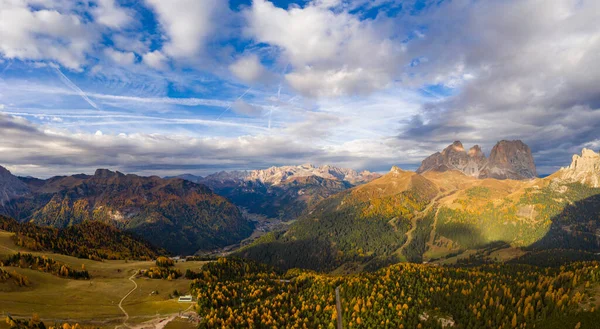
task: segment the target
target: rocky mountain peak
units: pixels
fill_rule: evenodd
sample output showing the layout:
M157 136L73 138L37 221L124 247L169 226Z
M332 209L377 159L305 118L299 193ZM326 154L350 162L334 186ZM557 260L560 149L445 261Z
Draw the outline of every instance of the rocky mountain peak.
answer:
M455 141L441 152L436 152L424 160L416 173L423 173L429 171L439 171L456 170L473 177L482 178L511 179L529 179L537 176L534 161L529 147L520 140L512 141L503 140L497 143L492 150L488 159L479 145L472 146L467 153L463 145L460 141Z
M474 145L474 146L470 148L468 153L469 157L476 158L485 158L485 155L481 149L479 145Z
M449 146L448 146L446 150L450 149L457 152L461 152L465 151L464 147L461 141L455 141Z
M581 156L576 154L572 156L572 161L569 167L561 169L558 174L562 179L571 182L577 182L594 187L600 187L600 153L597 153L590 149L583 148Z
M487 169L482 172L481 178L514 179L529 179L537 176L534 160L530 148L520 140L515 140L511 141L505 140L501 140L493 147L488 160Z
M405 171L403 170L399 167L395 165L390 169L390 173L399 174L397 173L402 173Z
M124 174L118 171L114 172L108 169L97 169L95 172L94 177L101 178L105 178L120 177L125 176Z
M600 157L600 153L597 153L590 149L584 148L583 148L581 157L584 158L592 158L596 159L596 158ZM578 157L578 155L574 155L574 157Z

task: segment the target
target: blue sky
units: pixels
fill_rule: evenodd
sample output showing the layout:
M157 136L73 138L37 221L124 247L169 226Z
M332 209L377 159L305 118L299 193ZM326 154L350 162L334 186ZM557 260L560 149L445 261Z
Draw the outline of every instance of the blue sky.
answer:
M600 94L598 2L581 0L465 1L324 0L304 1L134 0L0 0L0 149L3 155L0 164L20 175L46 176L83 172L102 167L143 174L169 175L187 172L202 175L224 169L253 169L310 162L386 172L393 165L414 170L423 158L460 138L465 145L480 144L487 153L498 139L521 139L532 147L540 173L548 173L569 162L571 155L584 147L599 148Z

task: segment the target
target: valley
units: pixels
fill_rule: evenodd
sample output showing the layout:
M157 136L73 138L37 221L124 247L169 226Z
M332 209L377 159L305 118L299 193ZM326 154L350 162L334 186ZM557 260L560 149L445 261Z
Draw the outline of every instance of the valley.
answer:
M320 196L320 189L311 190L314 180L293 178L295 195L317 194L319 200L305 208L297 218L271 217L237 205L239 214L254 231L216 248L200 248L189 262L162 257L170 250L152 246L125 226L107 224L104 220L76 219L74 203L58 216L69 225L44 226L37 218L53 218L47 211L21 223L1 216L0 261L4 261L1 308L14 319L28 319L34 314L46 323L67 322L102 328L169 328L169 322L174 326L206 328L252 326L261 327L307 323L312 327L336 327L339 317L346 327L411 327L434 328L470 323L476 327L513 328L535 323L537 328L552 328L556 321L575 326L576 315L590 320L580 328L588 328L597 318L595 302L598 289L600 190L595 184L598 173L594 167L600 156L584 150L572 165L544 178L502 179L467 175L459 170L428 170L418 173L394 167L386 174L355 186L349 186L329 196ZM148 182L202 189L203 185L176 178L152 179ZM37 188L65 190L63 178L37 184ZM190 304L178 303L177 296L189 293L198 299ZM90 177L70 177L77 186ZM119 173L103 172L99 175L122 179ZM483 299L489 313L479 303ZM492 279L493 286L483 284ZM505 167L507 174L516 172ZM493 279L491 273L502 274Z
M176 290L182 295L189 292L190 281L182 278L170 281L143 278L137 275L138 271L152 266L155 261L107 260L101 262L44 252L36 252L14 245L11 233L0 231L0 259L16 252L25 252L53 258L73 268L85 267L91 276L91 280L74 280L57 277L51 274L24 268L0 267L4 270L26 276L32 284L21 288L9 282L0 283L0 309L5 315L9 313L14 318L31 318L32 314L37 314L45 323L64 322L79 323L83 325L105 328L113 328L124 323L124 315L120 306L128 313L127 327L156 319L165 319L189 308L190 304L177 303L177 298L168 296ZM183 272L188 269L199 270L206 262L199 261L177 262L175 267ZM137 288L132 291L132 281L136 284Z
M600 329L600 4L595 0L0 0L0 329Z

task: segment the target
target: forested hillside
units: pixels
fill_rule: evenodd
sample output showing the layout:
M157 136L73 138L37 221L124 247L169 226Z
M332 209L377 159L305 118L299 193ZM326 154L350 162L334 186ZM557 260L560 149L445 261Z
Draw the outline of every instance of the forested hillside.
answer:
M31 195L11 200L2 207L2 211L21 221L31 221L35 224L60 228L64 228L88 221L99 221L122 230L133 232L154 244L176 254L192 254L200 249L212 249L236 243L249 236L253 230L253 224L245 219L239 209L224 198L214 193L206 186L179 179L163 179L155 176L147 177L128 175L99 168L93 176L80 175L57 177L46 180L27 178L22 180L30 187Z
M284 327L335 328L337 316L335 289L339 286L342 317L345 328L440 328L444 327L465 328L560 328L555 323L564 323L564 328L592 329L600 318L593 305L597 293L590 288L597 285L600 279L599 262L579 262L552 269L521 265L499 264L468 268L442 267L414 264L399 264L384 268L376 272L349 276L331 276L296 270L280 275L276 271L263 268L250 261L234 259L223 259L206 267L191 286L198 298L199 312L205 316L200 328Z
M15 233L13 240L16 245L35 251L48 251L80 258L87 258L95 260L110 259L131 259L146 260L155 259L158 255L167 253L166 251L158 248L129 233L123 232L118 229L101 222L93 221L87 221L64 228L41 227L31 223L21 223L0 215L0 229Z
M300 177L294 178L274 186L256 181L247 181L239 182L234 186L212 184L211 187L215 192L229 199L233 203L247 210L251 213L258 214L271 218L277 218L283 220L289 220L294 219L304 214L318 202L328 197L352 187L350 183L314 176Z
M284 233L272 233L263 237L237 254L243 257L258 260L285 269L299 267L320 270L331 270L345 263L394 262L402 260L404 256L400 249L407 240L407 232L416 227L418 221L422 218L427 206L438 193L437 189L431 182L419 175L397 169L391 173L368 184L338 194L321 202L308 214L300 218Z

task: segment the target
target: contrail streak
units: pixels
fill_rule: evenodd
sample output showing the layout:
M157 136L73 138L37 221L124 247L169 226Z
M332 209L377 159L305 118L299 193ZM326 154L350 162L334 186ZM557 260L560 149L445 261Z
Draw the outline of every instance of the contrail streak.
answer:
M225 114L232 106L235 102L232 102L219 116L217 119L217 120L221 118L223 114ZM236 99L237 102L239 100L248 93L251 89L251 87L249 87L245 92Z
M91 100L85 93L85 92L76 85L65 75L62 72L58 67L55 67L56 72L58 73L61 80L65 85L73 90L95 109L100 110L96 103Z

